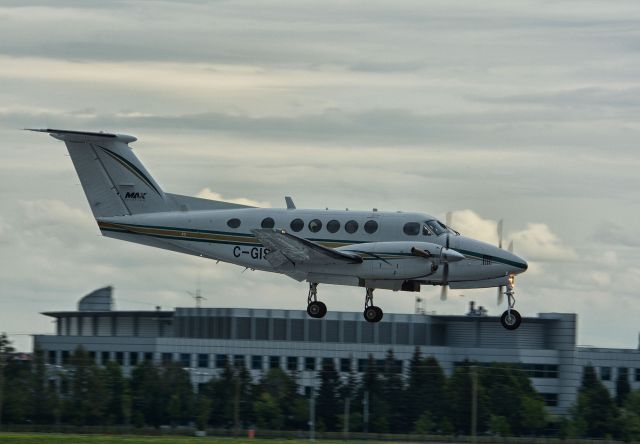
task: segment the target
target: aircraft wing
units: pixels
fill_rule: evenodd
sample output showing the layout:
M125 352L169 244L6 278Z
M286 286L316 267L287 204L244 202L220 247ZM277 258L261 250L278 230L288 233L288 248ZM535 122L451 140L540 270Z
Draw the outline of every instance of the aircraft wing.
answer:
M316 243L291 234L283 230L263 229L256 229L252 231L258 240L266 247L270 250L266 258L274 268L280 268L289 264L294 266L299 265L322 265L345 264L358 264L363 262L362 258L357 255L342 252L322 246Z

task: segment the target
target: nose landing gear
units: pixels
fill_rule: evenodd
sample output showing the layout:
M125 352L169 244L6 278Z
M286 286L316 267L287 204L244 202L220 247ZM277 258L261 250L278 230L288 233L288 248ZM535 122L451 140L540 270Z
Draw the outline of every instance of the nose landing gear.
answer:
M309 287L308 300L307 312L310 317L318 319L323 317L327 314L327 309L326 305L322 302L317 300L317 283L310 283Z
M378 307L373 305L373 288L366 288L365 305L364 314L363 312L364 317L367 322L376 323L380 321L383 317L383 313L382 309Z
M516 330L520 325L522 321L522 318L518 311L513 308L515 304L515 300L513 286L510 284L505 292L506 297L507 295L508 309L501 315L500 321L503 327L508 330Z

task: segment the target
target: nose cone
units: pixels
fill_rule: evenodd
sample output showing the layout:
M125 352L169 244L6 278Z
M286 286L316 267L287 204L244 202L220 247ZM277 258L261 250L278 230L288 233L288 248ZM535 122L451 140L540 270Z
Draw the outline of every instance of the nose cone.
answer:
M461 261L465 259L464 255L452 249L444 248L442 248L440 255L442 261L445 262L451 263L453 262L457 262Z

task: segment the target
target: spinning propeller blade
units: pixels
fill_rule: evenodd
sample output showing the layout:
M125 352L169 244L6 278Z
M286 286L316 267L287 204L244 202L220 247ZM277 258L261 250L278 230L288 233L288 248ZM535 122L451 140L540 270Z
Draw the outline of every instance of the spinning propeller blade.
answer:
M449 266L448 261L444 263L443 273L442 286L440 298L444 302L447 298L448 288ZM446 239L446 249L449 250L449 244L450 238L447 232ZM448 212L448 217L450 214Z

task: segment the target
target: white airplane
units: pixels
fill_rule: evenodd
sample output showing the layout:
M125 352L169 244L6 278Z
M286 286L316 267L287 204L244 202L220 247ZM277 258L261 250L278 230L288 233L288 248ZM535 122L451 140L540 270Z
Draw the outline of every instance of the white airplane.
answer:
M326 305L317 298L318 283L365 287L364 318L370 322L380 322L384 312L372 302L374 288L417 292L424 285L441 285L445 299L447 286L456 289L499 287L506 287L507 307L501 318L502 325L509 330L518 329L522 318L514 308L514 276L527 270L526 261L506 250L462 235L428 214L408 212L352 211L297 209L290 197L286 197L287 209L259 208L168 193L162 189L134 154L128 144L138 139L130 135L49 129L28 129L46 133L65 142L94 216L103 236L227 262L252 269L279 273L309 284L307 313L314 318L321 318L327 313Z

